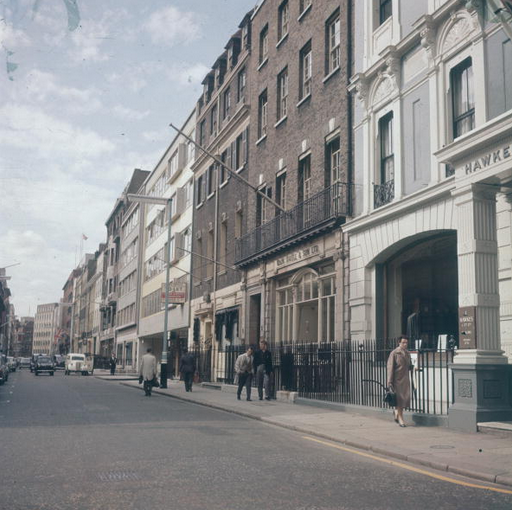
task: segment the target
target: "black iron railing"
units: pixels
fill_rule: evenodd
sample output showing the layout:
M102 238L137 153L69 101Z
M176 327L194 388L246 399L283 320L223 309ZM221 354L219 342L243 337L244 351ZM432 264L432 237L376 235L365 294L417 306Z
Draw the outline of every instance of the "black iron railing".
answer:
M374 184L374 207L376 208L380 207L389 203L393 200L395 195L394 180L390 180L382 184Z
M388 406L383 401L384 391L387 381L387 361L390 353L397 345L396 339L322 343L292 344L271 346L274 368L272 379L273 391L282 390L297 391L300 397L325 401L381 408ZM453 359L453 351L449 349L436 349L438 350L411 352L414 368L410 373L411 383L411 401L410 410L419 413L442 415L447 413L453 399L452 373L449 365ZM238 345L227 348L202 351L198 350L196 356L204 362L210 361L213 371L204 367L200 370L202 381L221 382L232 385L235 379L234 366L237 356L245 352L247 347Z
M243 264L270 250L286 246L293 239L304 234L309 233L329 222L341 217L345 217L351 215L351 185L344 183L337 183L299 204L289 211L281 212L270 221L259 226L236 241L235 252L235 264Z

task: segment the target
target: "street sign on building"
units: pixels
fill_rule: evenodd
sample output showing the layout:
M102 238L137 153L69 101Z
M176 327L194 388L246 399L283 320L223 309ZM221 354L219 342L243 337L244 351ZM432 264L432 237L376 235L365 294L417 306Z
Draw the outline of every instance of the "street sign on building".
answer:
M182 304L186 302L187 288L186 283L180 282L169 282L169 289L168 300L169 304ZM161 305L163 310L165 307L166 296L165 289L165 282L161 288Z

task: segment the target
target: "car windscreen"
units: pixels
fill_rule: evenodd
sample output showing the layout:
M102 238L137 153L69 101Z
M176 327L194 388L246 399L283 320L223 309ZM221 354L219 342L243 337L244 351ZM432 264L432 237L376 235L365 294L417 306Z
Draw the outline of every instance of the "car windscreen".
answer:
M76 361L84 361L84 357L78 356L72 356L71 360Z
M37 363L42 364L52 363L51 362L51 358L47 357L40 356L37 360Z

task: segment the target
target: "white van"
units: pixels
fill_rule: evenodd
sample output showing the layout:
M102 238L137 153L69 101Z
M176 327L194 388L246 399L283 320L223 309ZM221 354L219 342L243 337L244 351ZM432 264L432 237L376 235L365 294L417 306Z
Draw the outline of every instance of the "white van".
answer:
M72 372L79 372L83 375L93 375L93 360L80 353L70 353L66 355L65 366L65 375L68 375Z

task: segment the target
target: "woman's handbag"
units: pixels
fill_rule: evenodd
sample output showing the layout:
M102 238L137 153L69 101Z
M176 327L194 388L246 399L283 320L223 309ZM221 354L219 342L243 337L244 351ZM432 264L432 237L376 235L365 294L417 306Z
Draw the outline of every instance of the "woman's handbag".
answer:
M392 388L388 387L387 389L386 387L386 392L384 398L384 402L385 402L391 407L396 407L397 400L396 398L396 394L393 390Z

